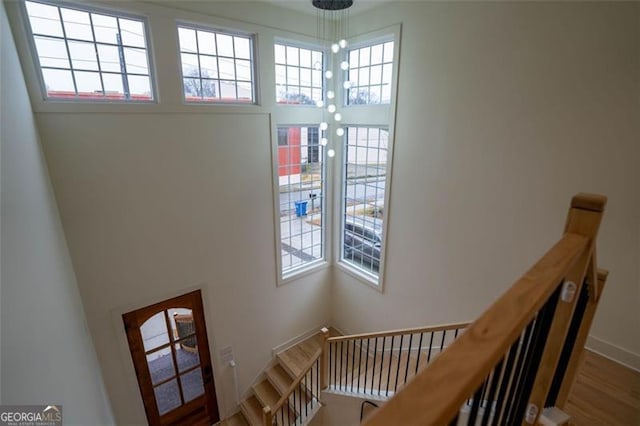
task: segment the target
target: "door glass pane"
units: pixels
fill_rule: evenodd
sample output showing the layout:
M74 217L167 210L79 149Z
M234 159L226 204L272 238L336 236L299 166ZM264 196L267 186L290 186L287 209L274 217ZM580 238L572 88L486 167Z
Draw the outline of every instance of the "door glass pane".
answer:
M149 318L140 328L140 329L142 335L145 352L163 345L169 343L169 336L168 336L166 324L164 316L164 311L162 311Z
M165 348L147 355L147 361L152 383L155 384L165 380L175 375L175 368L173 358L171 355L171 351L170 347L165 347Z
M188 338L175 344L176 356L178 367L179 372L182 372L196 366L200 363L198 352L190 350L188 346L184 344L192 338Z
M154 388L155 397L158 408L159 414L162 415L180 406L181 402L180 394L176 378L170 381Z
M202 375L201 370L199 368L180 376L185 402L187 402L203 394L204 394L204 389Z

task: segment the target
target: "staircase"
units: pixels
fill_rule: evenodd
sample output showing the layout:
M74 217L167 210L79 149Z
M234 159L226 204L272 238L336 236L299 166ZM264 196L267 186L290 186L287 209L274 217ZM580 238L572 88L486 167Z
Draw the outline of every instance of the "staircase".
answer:
M221 424L227 426L248 425L257 426L306 425L320 407L321 391L329 399L332 393L359 397L363 401L360 411L360 422L369 399L389 400L364 420L367 426L451 424L532 424L565 404L608 273L597 268L595 242L607 197L581 193L572 199L564 234L540 259L474 322L346 336L337 336L327 330L277 355L277 363L265 372L266 379L253 386L254 395L241 403L241 413ZM346 422L333 420L335 424L356 424L355 420Z
M277 425L302 424L310 419L320 407L318 396L319 392L313 391L320 388L319 377L319 358L316 368L308 369L309 365L322 349L324 342L323 336L320 332L306 340L276 355L276 363L265 371L266 378L252 386L253 395L241 402L240 407L241 411L233 416L222 421L218 426L264 426L264 407L274 408L285 398L282 409L274 415L273 422ZM328 332L333 336L339 335L336 331L332 329ZM298 384L294 383L301 377L305 377Z

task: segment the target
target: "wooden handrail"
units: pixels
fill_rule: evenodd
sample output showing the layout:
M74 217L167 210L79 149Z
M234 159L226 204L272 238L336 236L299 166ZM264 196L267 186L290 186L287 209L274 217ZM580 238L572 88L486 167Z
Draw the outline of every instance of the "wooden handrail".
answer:
M304 366L301 372L296 378L273 407L266 406L263 410L263 416L265 424L271 426L271 421L273 414L277 412L288 400L298 387L300 383L306 376L323 353L322 349L318 349L312 358ZM317 374L320 374L319 370Z
M385 426L391 424L414 425L436 425L447 424L453 419L463 403L478 387L549 298L571 267L589 248L590 239L582 235L567 233L523 276L506 292L436 359L401 390L381 409L364 424L371 426Z
M394 336L412 334L416 334L452 330L468 327L471 322L462 322L458 323L446 324L441 325L422 327L410 328L386 331L370 333L355 334L351 335L331 337L327 340L331 343L343 341L362 339Z
M536 362L532 351L531 361L533 368L526 376L526 384L522 383L523 398L517 402L517 416L524 415L525 403L527 412L522 425L535 423L548 394L577 304L572 294L579 294L586 276L593 280L596 273L595 242L607 199L602 195L578 194L572 200L563 237L524 275L510 288L431 364L365 423L370 426L384 426L390 424L417 425L435 425L448 424L457 417L463 402L473 395L475 411L480 405L478 393L481 385L503 359L511 346L510 358L523 331L540 315L540 332L542 347L537 343ZM557 302L560 283L563 283L561 302ZM509 417L509 422L519 422L521 418ZM581 332L586 333L587 325L582 323ZM595 302L599 293L595 283ZM472 408L470 416L475 422L475 415Z

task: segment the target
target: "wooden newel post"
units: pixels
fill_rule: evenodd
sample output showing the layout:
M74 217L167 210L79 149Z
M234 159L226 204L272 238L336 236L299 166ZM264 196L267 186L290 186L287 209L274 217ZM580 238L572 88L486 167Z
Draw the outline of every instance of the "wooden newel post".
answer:
M273 422L273 414L270 407L266 405L263 409L263 425L266 426L272 426Z
M590 242L583 253L569 270L563 283L572 283L575 296L569 301L560 300L556 308L529 400L527 411L530 415L526 415L522 425L535 424L544 407L567 335L583 282L590 266L593 268L595 264L595 242L607 200L604 196L589 194L577 194L572 200L565 228L565 233L577 234L588 238Z
M326 389L328 386L329 368L328 370L329 355L329 344L328 340L330 336L328 328L324 327L321 330L323 341L323 347L321 356L320 373L320 381L321 389Z

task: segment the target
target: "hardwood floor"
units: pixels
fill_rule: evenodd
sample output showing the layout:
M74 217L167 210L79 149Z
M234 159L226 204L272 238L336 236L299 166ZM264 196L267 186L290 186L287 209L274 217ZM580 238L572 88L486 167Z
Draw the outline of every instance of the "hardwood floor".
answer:
M585 355L575 383L569 396L565 411L572 416L572 423L578 426L619 425L640 426L640 372L632 370L594 353L586 350Z

